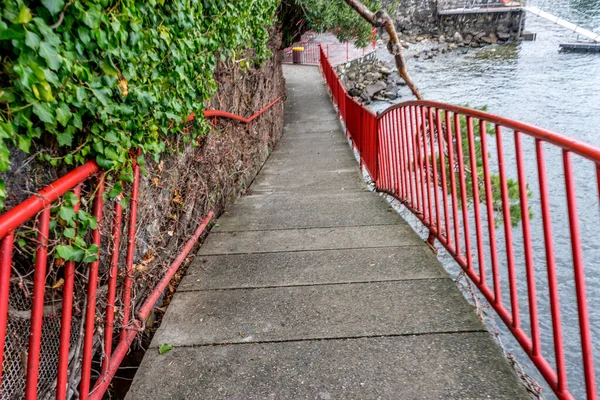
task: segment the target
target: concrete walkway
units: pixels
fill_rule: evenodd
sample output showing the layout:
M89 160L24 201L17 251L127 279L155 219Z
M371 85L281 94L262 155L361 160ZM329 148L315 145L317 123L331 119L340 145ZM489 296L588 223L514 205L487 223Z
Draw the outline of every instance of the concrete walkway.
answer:
M284 136L246 195L218 220L175 295L134 380L128 399L446 399L450 398L507 399L527 398L526 393L500 350L427 246L378 194L368 191L338 122L317 67L285 66L288 93ZM169 352L159 356L157 347L164 342L175 347Z

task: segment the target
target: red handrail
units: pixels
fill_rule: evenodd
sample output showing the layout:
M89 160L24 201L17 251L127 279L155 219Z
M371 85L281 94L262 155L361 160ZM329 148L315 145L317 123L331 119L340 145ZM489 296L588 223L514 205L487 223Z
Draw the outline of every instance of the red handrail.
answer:
M155 288L151 291L139 309L132 310L131 298L132 280L136 243L136 224L140 167L134 162L134 181L131 187L128 227L128 235L125 266L119 272L119 250L123 211L120 195L113 203L114 210L111 243L108 249L110 262L106 296L107 306L104 322L104 350L99 380L94 383L91 378L92 362L97 349L94 340L97 328L96 313L99 261L91 263L88 268L87 305L83 318L85 322L80 383L78 390L80 399L101 399L129 348L162 293L213 217L212 210L200 223L196 230ZM46 271L49 246L58 244L48 242L51 205L62 196L72 190L79 199L83 184L96 185L94 198L93 215L101 225L104 207L104 174L95 161L90 161L76 168L5 213L0 216L0 391L3 387L2 378L6 359L5 348L9 310L14 232L37 215L38 231L30 333L29 338L25 399L37 399L40 358L42 354L42 326L44 319L44 296L46 288ZM75 262L69 261L64 264L63 305L60 320L60 335L57 359L56 398L60 400L67 398L67 393L75 271ZM228 118L249 124L280 101L279 97L248 118L222 111L214 110L205 111L203 116ZM123 307L121 317L114 316L119 284ZM92 232L92 240L99 248L102 243L99 225ZM115 338L114 330L120 327L121 335ZM193 113L188 120L196 118ZM19 371L22 361L18 359ZM96 182L89 182L94 176ZM124 276L122 280L118 280L119 275Z
M376 117L376 128L354 122L363 107L347 94L327 57L321 47L321 67L334 101L364 165L375 182L377 190L389 194L403 203L429 230L429 243L437 239L453 257L497 313L545 379L559 399L574 399L567 377L559 295L544 148L551 146L561 150L569 225L577 308L579 326L581 346L578 356L583 368L587 398L596 399L597 394L581 239L576 201L572 155L592 162L597 194L600 190L600 148L542 128L476 110L430 101L408 101L391 106ZM522 147L523 136L534 140L546 262L548 299L552 325L552 342L543 343L539 330L538 301L535 274L524 157ZM523 241L525 277L518 276L512 238L511 204L505 160L503 134L506 130L513 134L517 170L518 194ZM504 228L508 293L504 294L496 233L496 217L502 221ZM494 179L499 186L501 210L496 210L493 194L498 189L492 185L492 170L499 173ZM488 125L494 128L496 155L488 153ZM523 278L528 299L526 306L519 303L518 287ZM529 328L522 325L520 307L527 310ZM486 259L490 260L492 287L488 286ZM554 352L554 363L549 362L542 350ZM471 193L465 187L471 182ZM486 219L487 231L482 222ZM465 205L472 204L472 211Z

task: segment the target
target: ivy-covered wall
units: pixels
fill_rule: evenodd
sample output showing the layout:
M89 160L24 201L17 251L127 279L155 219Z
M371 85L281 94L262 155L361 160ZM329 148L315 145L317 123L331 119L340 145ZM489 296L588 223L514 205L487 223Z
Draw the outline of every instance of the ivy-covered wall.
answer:
M192 112L200 116L205 103L216 91L214 72L217 61L230 61L242 67L263 62L271 52L267 49L268 31L275 21L278 2L273 0L44 0L0 0L0 52L3 60L0 69L0 172L10 171L15 152L34 153L52 166L63 164L71 167L94 157L102 168L116 171L125 182L131 179L131 154L136 148L157 160L162 152L171 150L170 143L181 141L194 144L207 128L202 120L199 129L186 129L181 121ZM4 201L6 191L4 178L0 183L0 202ZM249 59L247 49L253 50Z

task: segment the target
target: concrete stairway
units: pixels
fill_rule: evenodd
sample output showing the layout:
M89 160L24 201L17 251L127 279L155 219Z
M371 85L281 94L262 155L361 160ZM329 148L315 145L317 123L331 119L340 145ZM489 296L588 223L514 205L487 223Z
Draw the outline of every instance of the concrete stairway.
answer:
M285 66L288 88L285 134L247 194L220 218L183 280L142 363L127 398L134 399L395 399L482 398L505 399L528 398L521 384L498 347L427 246L378 194L368 191L339 124L317 67ZM157 349L164 342L175 348L162 356Z

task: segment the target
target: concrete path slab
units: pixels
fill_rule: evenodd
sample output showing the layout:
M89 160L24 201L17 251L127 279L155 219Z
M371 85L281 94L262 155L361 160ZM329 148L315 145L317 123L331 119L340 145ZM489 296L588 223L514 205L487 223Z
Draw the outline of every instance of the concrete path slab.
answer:
M275 399L310 399L323 400L344 399L367 400L476 399L512 400L528 398L512 369L502 355L488 333L470 333L372 338L364 339L328 340L176 348L165 355L159 355L156 349L151 349L137 374L145 379L136 381L128 396L130 400L179 399L237 399L252 400Z
M254 231L232 232L216 232L209 235L198 254L203 255L236 254L245 254L290 251L319 250L362 248L372 248L406 246L424 246L418 235L405 223L396 225L387 225L301 229Z
M368 190L357 170L351 170L343 169L318 172L311 171L307 171L303 173L298 171L294 174L272 173L264 172L258 175L252 185L253 192L265 191L263 192L293 192L306 193L331 191L335 192L343 190L348 191L361 191Z
M219 218L175 294L131 387L128 399L463 399L528 399L527 394L499 348L426 244L376 193L369 192L331 104L317 68L285 66L288 90L284 136L245 196ZM168 353L158 356L157 347L164 342L176 347Z
M213 228L212 232L223 232L261 230L347 226L386 225L397 224L403 222L400 216L383 199L368 192L360 192L350 196L345 193L312 194L306 195L268 193L248 195L242 198L219 219L219 225ZM302 212L310 208L312 212Z
M418 334L445 332L482 331L484 327L471 307L457 290L454 282L446 277L441 279L409 280L389 282L339 284L327 285L190 292L181 292L174 298L152 343L152 347L158 347L160 343L168 343L174 346L191 346L213 344L321 339Z
M213 256L198 256L189 268L178 288L178 292L189 291L262 287L272 287L384 281L436 278L444 278L448 276L430 250L421 246L381 248L307 251Z

